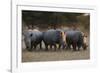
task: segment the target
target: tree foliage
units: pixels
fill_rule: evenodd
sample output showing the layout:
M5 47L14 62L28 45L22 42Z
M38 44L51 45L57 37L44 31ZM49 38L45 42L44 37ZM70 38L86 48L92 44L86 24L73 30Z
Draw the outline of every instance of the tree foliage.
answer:
M44 25L44 26L48 24L49 25L54 27L52 28L56 28L56 26L58 26L60 24L75 23L77 23L81 21L84 23L84 18L83 21L81 16L85 13L74 13L68 12L70 13L66 12L55 12L41 11L29 11L23 10L22 13L22 20L27 26L30 25L42 25L40 26ZM80 15L80 19L79 17Z

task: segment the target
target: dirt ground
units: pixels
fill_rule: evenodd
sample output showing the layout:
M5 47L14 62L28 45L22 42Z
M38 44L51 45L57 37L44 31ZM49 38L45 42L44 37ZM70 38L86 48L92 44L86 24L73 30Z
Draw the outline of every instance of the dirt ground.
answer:
M75 51L67 50L53 51L38 51L28 52L27 50L23 50L22 55L22 62L33 62L46 61L54 61L67 60L78 60L89 59L90 57L90 51L88 48L87 50Z

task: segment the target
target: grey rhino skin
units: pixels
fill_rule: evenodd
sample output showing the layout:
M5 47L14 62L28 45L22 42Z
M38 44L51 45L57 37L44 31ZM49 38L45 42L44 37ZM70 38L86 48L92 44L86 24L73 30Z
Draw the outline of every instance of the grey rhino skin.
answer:
M42 49L42 45L43 33L39 31L32 31L31 37L31 41L32 47L34 47L35 50L37 46L39 44L40 45L40 49Z
M25 39L26 47L28 51L32 51L33 50L33 46L35 50L36 48L39 43L41 49L42 47L42 42L41 44L43 37L42 32L38 31L33 31L35 30L31 31L27 31L25 34Z
M83 37L81 31L77 30L68 30L64 32L66 33L66 35L67 47L67 48L71 48L71 44L72 46L74 51L76 51L76 48L77 46L79 51L82 46L83 48Z
M26 47L27 50L30 51L32 47L31 44L31 33L33 32L26 30L28 31L25 31L23 32L24 38L25 43Z
M61 45L64 45L64 41L62 39L61 34L60 36L61 30L58 30L50 29L44 32L43 33L43 40L46 48L45 49L45 50L49 50L48 49L49 44L51 49L53 45L55 49L55 51L57 47L56 44L59 44L59 49Z

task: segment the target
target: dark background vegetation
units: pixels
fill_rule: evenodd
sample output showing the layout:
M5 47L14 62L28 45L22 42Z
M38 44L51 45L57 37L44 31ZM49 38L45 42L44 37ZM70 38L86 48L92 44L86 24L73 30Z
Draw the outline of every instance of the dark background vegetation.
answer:
M55 12L41 11L34 11L22 10L22 22L23 28L25 26L29 27L34 28L34 26L35 26L41 29L41 28L44 29L50 28L54 29L59 28L63 26L64 27L72 27L72 26L76 28L84 29L88 31L89 31L90 27L89 28L90 24L90 17L89 13L78 13L64 12Z

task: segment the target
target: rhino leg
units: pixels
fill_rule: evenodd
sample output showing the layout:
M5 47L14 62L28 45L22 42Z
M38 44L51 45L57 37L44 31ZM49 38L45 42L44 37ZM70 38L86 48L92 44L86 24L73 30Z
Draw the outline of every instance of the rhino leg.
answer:
M56 52L57 49L56 44L54 44L54 49Z
M76 46L77 46L76 42L73 42L72 44L74 52L75 50L76 52Z
M45 51L48 51L48 44L45 44Z
M52 49L52 45L50 45L50 49Z
M82 46L84 50L86 50L88 46L87 44L86 46L85 42Z
M27 45L26 48L28 51L32 51L31 50Z
M42 41L40 44L40 49L42 49Z
M61 47L61 44L60 43L58 49L62 48Z
M80 51L81 46L78 46L78 51Z
M35 43L32 47L32 50L36 50L36 45Z

